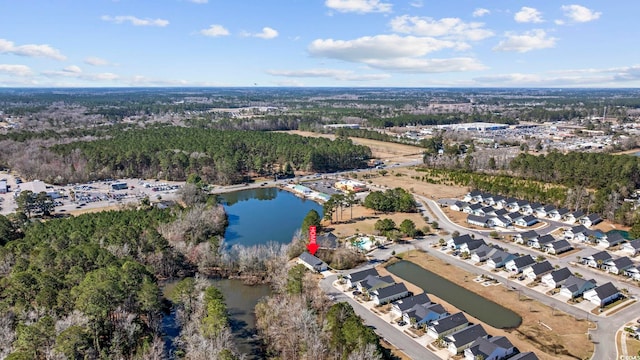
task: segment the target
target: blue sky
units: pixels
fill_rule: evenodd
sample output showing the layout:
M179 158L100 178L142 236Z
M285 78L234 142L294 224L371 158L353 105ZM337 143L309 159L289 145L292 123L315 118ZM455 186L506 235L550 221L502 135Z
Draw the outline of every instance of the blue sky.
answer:
M640 0L528 0L198 0L0 0L0 87L165 86L304 86L395 87L640 87L640 28L637 17L640 12Z

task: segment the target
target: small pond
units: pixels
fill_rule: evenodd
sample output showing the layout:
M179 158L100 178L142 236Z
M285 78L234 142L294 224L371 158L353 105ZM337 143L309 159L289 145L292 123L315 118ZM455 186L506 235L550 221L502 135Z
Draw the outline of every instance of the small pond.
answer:
M521 317L514 312L502 306L464 288L444 278L413 263L406 261L401 261L386 267L391 273L421 288L427 293L431 293L472 316L487 324L497 328L514 328L520 325L522 321Z

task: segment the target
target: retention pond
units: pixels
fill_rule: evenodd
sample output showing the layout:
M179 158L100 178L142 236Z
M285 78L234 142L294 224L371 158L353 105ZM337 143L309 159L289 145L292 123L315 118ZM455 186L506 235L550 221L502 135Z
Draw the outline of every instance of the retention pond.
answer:
M487 324L496 328L515 328L521 324L522 318L514 312L502 306L464 288L436 274L408 261L401 261L386 267L393 274L421 288L427 293L431 293L461 310Z

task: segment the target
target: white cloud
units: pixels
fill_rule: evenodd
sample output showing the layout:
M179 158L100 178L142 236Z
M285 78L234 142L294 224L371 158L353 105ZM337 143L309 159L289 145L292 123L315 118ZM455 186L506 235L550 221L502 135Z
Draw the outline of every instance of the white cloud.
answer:
M97 57L88 57L84 59L84 63L94 66L103 66L112 65L107 60Z
M325 0L325 6L342 13L352 12L359 13L386 13L391 12L392 8L392 4L388 3L384 3L379 0Z
M208 0L188 0L189 2L197 4L204 4L208 3Z
M262 32L252 35L256 37L264 39L272 39L277 37L278 35L278 31L272 28L268 27L263 27Z
M472 14L473 17L482 17L486 15L490 14L490 10L483 8L476 8Z
M66 67L62 70L65 72L73 74L77 74L82 73L82 72L81 68L75 65L71 65Z
M408 73L433 73L456 72L485 70L487 68L476 59L467 57L461 57L459 58L429 59L423 58L409 58L387 59L375 59L369 60L366 64L374 68L384 70Z
M44 71L40 74L51 78L71 78L83 80L88 81L110 81L117 80L121 77L116 74L106 72L104 73L84 73L81 68L75 65L71 65L66 67L61 70L53 71Z
M456 48L457 42L442 40L426 37L422 37L391 35L377 35L358 38L353 40L316 39L310 44L308 49L311 55L319 57L325 57L357 62L369 59L377 59L422 56L432 52L448 48Z
M270 70L266 72L272 75L296 78L329 78L341 81L362 81L381 80L389 78L390 74L357 74L352 71L332 69L309 69L305 70Z
M49 45L43 44L29 44L16 46L13 42L5 39L0 39L0 54L6 53L20 56L35 57L45 57L50 58L61 61L66 60L66 57L60 53L60 51L54 48Z
M517 34L512 32L507 32L505 35L506 39L499 42L499 44L492 50L499 51L514 51L522 53L534 50L549 48L551 48L555 46L557 39L553 37L548 37L545 31L540 29L536 29L521 34Z
M565 16L574 22L580 23L593 21L598 19L602 14L601 12L596 12L590 9L580 5L572 4L574 5L564 5L561 7L564 12Z
M433 59L423 58L429 53L445 49L455 49L461 46L458 42L436 39L429 37L422 37L391 35L378 35L349 40L318 39L309 44L308 51L312 56L330 58L357 63L361 63L373 68L403 72L427 73L436 72L459 71L479 70L485 67L473 58Z
M458 18L445 18L437 20L427 17L415 17L404 15L393 18L390 23L392 30L396 32L412 34L421 36L442 37L456 39L476 41L490 37L494 35L492 31L485 29L483 23L476 22L466 23Z
M521 23L538 23L543 22L542 16L541 12L534 8L528 7L522 7L514 16L514 21Z
M200 34L211 37L217 37L226 36L230 35L230 33L226 28L221 25L214 24L209 26L209 28L200 30Z
M411 2L409 5L416 8L421 8L425 5L424 4L422 0L418 0L418 1Z
M28 66L24 65L4 64L0 64L0 73L9 74L7 75L14 76L19 76L23 77L32 75L33 74L31 70Z
M125 15L127 16L112 16L104 15L100 18L104 21L111 22L116 24L120 24L128 22L135 26L149 26L164 27L169 25L169 21L164 19L152 19L146 18L144 19L133 16Z

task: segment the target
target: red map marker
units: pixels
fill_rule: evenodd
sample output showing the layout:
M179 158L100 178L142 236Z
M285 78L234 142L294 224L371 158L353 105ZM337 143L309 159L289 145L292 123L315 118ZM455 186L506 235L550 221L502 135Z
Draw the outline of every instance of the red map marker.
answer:
M307 246L308 251L313 255L316 253L319 247L316 242L316 226L310 226L309 229L309 238L310 242Z

